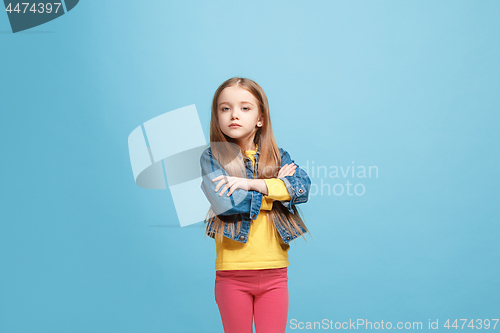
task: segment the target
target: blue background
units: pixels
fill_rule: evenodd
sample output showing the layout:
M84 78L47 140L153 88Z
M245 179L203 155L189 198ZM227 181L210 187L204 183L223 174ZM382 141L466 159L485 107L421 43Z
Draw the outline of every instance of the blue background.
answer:
M126 139L133 129L159 114L195 103L209 142L210 102L216 87L231 76L249 77L261 85L269 97L274 132L280 147L286 148L299 166L378 166L378 178L311 177L314 186L363 183L364 195L311 194L308 203L300 206L313 238L299 239L290 249L289 284L290 297L289 320L309 322L325 319L342 322L361 318L374 322L421 321L426 331L429 322L438 319L441 330L446 319L499 319L499 157L500 3L496 1L209 1L113 1L81 1L71 12L41 26L12 35L6 13L0 15L0 141L1 147L0 332L222 332L222 322L214 299L215 245L212 239L203 237L202 225L177 229L178 221L169 190L143 190L134 183Z

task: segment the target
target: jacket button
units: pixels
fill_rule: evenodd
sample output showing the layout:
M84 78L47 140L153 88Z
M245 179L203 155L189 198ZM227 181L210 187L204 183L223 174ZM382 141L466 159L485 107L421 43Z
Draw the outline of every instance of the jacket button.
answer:
M303 193L303 190L301 189L300 188L298 192L300 193Z
M245 238L243 235L239 237L239 238L242 242Z
M252 219L255 219L255 214L252 214Z
M290 239L289 235L287 238L286 236L286 240L290 240Z

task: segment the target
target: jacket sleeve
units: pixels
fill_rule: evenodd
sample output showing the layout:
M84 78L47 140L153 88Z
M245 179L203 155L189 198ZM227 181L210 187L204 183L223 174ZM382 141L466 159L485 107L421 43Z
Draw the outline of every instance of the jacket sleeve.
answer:
M265 182L267 186L268 192L268 194L263 196L266 198L270 198L274 200L282 201L286 201L291 200L291 196L290 196L283 180L276 178L272 178L270 179L264 179Z
M284 200L290 200L291 198L285 185L283 181L279 179L275 178L269 179L264 179L268 190L268 195L263 195L263 199L262 203L261 210L272 210L274 199L279 201Z
M278 179L282 179L286 187L291 198L290 200L281 201L284 206L292 213L293 213L292 205L303 203L307 202L308 200L311 183L310 179L306 172L302 169L291 158L288 152L280 147L281 155L281 166L288 164L294 163L297 167L293 176L286 176Z
M257 218L261 208L263 198L263 194L257 191L248 191L238 188L228 197L226 192L221 196L214 190L218 183L211 180L221 175L229 176L225 169L222 168L217 160L212 155L210 148L207 148L200 157L200 162L202 174L202 180L201 189L210 203L214 211L218 215L247 214L253 220ZM222 191L222 186L218 192Z

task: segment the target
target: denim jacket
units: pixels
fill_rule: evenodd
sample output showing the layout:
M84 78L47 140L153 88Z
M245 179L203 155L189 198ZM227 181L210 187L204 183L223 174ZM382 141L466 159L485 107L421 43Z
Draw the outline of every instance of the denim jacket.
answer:
M240 232L232 237L227 225L225 226L223 235L231 239L243 243L247 243L251 221L256 219L260 211L263 198L263 193L252 190L248 191L238 188L228 197L227 195L228 190L221 196L214 190L218 182L213 182L212 179L223 174L227 176L229 175L220 165L218 161L214 158L210 146L202 154L200 160L203 182L202 180L201 188L211 205L216 215L234 215L234 222L237 222L239 217L241 217L242 225ZM294 175L280 178L284 183L292 200L280 202L293 214L292 204L294 205L307 202L309 194L311 182L306 172L297 165ZM246 178L251 179L257 178L260 149L259 147L255 155L255 166L252 170L252 161L245 155L244 160L246 172ZM289 233L284 227L276 226L277 230L285 244L298 237ZM281 166L288 164L294 163L287 151L279 147L281 158ZM209 223L207 227L209 236L214 238L213 224ZM300 232L294 229L298 234L302 234L306 231L300 226Z

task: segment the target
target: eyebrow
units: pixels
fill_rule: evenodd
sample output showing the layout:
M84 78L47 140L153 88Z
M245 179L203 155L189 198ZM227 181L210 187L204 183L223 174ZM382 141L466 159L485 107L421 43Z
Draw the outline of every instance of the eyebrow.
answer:
M246 101L242 101L241 104L247 104L254 105L251 103ZM223 104L225 104L232 105L228 102L222 102L218 104L220 105L219 106Z

